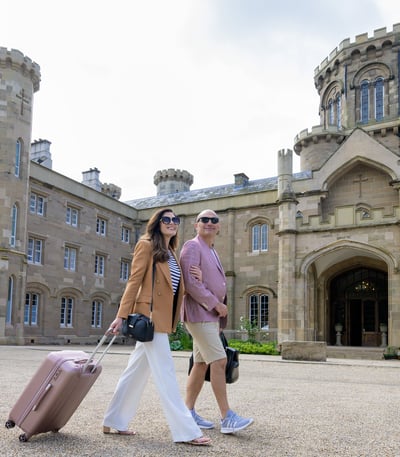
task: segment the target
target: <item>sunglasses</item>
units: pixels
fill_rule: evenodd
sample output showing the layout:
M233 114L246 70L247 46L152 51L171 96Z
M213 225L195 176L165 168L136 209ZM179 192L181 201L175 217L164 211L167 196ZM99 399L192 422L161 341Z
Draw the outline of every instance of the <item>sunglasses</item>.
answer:
M219 218L217 217L200 217L197 221L197 222L201 222L205 224L211 221L212 224L217 224L219 222Z
M180 218L176 216L172 217L172 218L168 216L162 216L159 221L166 225L173 223L173 224L178 225L180 224Z

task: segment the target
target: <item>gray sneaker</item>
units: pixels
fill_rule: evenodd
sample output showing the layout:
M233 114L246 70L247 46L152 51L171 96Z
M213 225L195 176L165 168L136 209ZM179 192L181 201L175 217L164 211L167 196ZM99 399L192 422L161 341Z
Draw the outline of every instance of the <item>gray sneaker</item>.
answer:
M230 409L227 413L225 418L221 420L221 433L228 434L234 433L244 429L253 423L253 418L244 418L238 415L231 410Z
M211 429L215 426L213 422L209 421L206 420L199 415L198 415L194 409L190 410L191 413L193 418L199 427L199 428L204 429Z

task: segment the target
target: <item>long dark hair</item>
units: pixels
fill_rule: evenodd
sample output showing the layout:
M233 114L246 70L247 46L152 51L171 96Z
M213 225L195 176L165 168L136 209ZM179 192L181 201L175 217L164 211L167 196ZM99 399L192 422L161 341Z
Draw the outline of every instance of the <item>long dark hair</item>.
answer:
M145 233L143 236L143 238L151 240L153 245L153 255L154 261L159 262L164 262L168 260L169 256L168 249L175 250L178 245L178 234L174 235L169 241L169 246L165 248L164 239L160 229L160 220L163 215L168 212L175 214L173 210L169 208L165 208L159 210L152 215L147 224Z

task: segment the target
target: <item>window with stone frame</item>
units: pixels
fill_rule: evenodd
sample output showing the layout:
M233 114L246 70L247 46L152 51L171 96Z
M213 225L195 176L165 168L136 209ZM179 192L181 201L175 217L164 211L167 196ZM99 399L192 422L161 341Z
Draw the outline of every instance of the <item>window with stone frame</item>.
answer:
M252 326L256 327L260 330L269 330L269 296L263 292L258 293L254 291L248 298L249 321Z
M72 246L66 245L64 248L64 269L67 270L72 271L76 271L77 262L77 258L78 252L77 248Z
M261 252L268 251L268 237L269 227L267 223L254 223L251 228L251 248L252 252Z
M39 305L40 299L40 295L36 293L29 292L25 295L24 318L24 326L37 326L38 324Z
M74 298L70 296L65 296L61 297L60 320L60 327L72 327L73 325L73 314L74 302Z
M96 253L95 258L94 272L96 276L104 277L105 273L105 256L101 254L97 254Z
M128 260L122 259L120 265L120 280L124 282L125 282L128 280L130 271L130 263Z
M17 204L14 204L12 208L11 219L11 227L10 246L15 248L16 244L17 235L18 219L18 208Z
M131 234L131 230L127 227L126 226L122 226L121 229L121 241L125 243L130 243Z
M101 236L103 236L105 237L107 233L107 220L103 218L99 217L97 217L96 222L96 233Z
M93 300L92 303L91 323L91 327L96 328L101 328L102 326L103 301L99 300Z
M79 209L69 205L67 205L66 212L66 218L65 223L73 227L78 227L79 221Z
M16 142L15 157L14 174L16 177L20 177L20 170L21 160L22 144L21 140L17 140Z
M8 292L7 296L6 313L6 318L5 323L8 324L12 324L13 301L14 299L14 278L15 277L11 276L8 279Z
M35 214L40 216L44 216L45 214L45 201L46 201L45 197L35 192L31 192L30 195L30 201L29 210L31 214Z
M43 240L32 236L28 236L27 251L27 257L28 263L38 264L42 264L43 254Z

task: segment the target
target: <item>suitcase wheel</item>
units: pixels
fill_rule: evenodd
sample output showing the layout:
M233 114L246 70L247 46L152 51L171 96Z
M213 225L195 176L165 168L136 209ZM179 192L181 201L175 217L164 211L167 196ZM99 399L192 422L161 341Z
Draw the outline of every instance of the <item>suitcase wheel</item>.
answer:
M58 433L59 431L59 429L53 429L52 432L54 433Z
M8 429L15 427L15 422L11 420L7 420L5 424L5 427Z
M27 442L28 440L28 436L27 438L26 434L22 434L20 435L19 436L19 441L22 442Z

